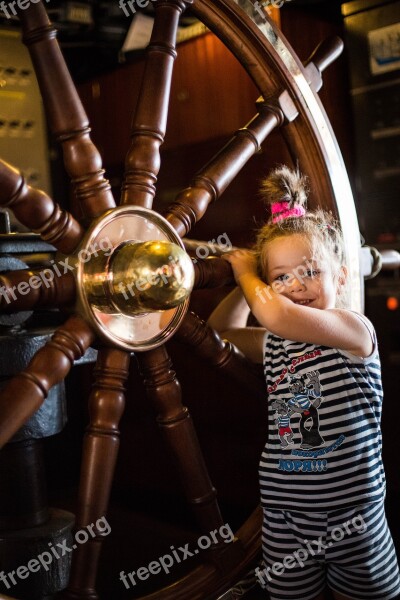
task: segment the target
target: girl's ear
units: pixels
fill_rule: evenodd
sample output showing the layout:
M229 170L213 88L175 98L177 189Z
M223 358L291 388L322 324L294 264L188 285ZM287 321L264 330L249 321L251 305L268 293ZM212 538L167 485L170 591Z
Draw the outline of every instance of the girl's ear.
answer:
M337 294L340 294L342 290L340 289L345 286L347 281L348 275L348 270L346 266L342 265L340 268L339 273L337 279Z

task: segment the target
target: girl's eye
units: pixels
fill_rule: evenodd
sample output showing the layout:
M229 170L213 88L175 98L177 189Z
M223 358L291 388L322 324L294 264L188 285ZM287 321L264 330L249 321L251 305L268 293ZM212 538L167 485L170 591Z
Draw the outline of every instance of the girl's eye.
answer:
M320 275L320 270L314 269L316 270L309 270L306 272L306 276L311 277L318 277L316 276Z
M284 281L288 279L289 278L289 274L283 274L278 276L274 279L280 281Z

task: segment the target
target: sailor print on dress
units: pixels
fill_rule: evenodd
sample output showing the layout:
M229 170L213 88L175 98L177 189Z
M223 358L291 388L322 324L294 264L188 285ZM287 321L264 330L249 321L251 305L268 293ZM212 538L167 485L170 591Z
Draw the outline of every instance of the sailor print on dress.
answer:
M271 407L277 411L277 417L278 433L282 447L284 448L293 443L293 432L291 426L292 419L290 418L295 414L300 414L299 427L301 438L300 449L311 449L321 447L325 442L319 431L319 416L318 409L322 400L321 391L321 387L319 379L319 371L310 371L305 374L293 376L288 375L289 389L294 396L287 401L279 399L273 401Z

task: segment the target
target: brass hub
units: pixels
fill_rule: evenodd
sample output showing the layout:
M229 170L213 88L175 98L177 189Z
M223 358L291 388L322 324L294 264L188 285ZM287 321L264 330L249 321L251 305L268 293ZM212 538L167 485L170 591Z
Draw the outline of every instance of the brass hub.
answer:
M194 276L192 261L185 251L181 240L175 231L165 219L151 210L134 206L124 206L105 213L91 226L74 255L74 262L78 293L78 311L95 329L102 338L125 350L147 350L158 346L166 341L177 329L188 307L188 298L193 288Z

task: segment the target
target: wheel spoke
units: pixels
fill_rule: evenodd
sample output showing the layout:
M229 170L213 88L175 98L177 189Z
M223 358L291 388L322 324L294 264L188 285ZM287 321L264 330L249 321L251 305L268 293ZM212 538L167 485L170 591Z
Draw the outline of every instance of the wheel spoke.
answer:
M199 289L220 287L228 285L232 285L235 283L231 265L226 260L216 257L211 257L206 259L197 259L193 266L195 272L194 289Z
M309 84L315 92L319 91L323 84L322 77L322 73L330 64L336 60L339 55L343 52L344 45L342 40L339 37L335 36L322 41L313 52L307 60L305 64L305 71L307 78Z
M79 317L73 316L55 332L50 341L38 351L26 369L9 381L7 385L0 393L0 447L7 443L26 421L40 406L46 398L50 388L64 379L77 359L81 358L94 339L94 335L88 325Z
M105 178L100 155L90 138L89 122L67 68L56 39L56 30L52 27L42 3L32 3L29 7L18 11L22 26L24 42L28 47L35 70L51 130L62 145L66 170L71 179L84 217L94 217L115 206L109 183Z
M40 234L43 240L53 245L61 252L68 254L74 250L82 238L84 232L82 227L70 213L61 209L48 195L27 185L21 173L6 162L0 160L0 206L10 208L20 222L34 232Z
M156 12L152 35L148 48L143 79L131 131L131 145L125 161L125 177L122 189L122 203L139 205L144 207L151 208L155 192L155 186L160 166L160 146L164 140L167 119L173 64L176 57L175 43L179 18L186 5L183 0L173 0L168 2L158 0L156 4Z
M187 498L191 504L201 529L205 533L224 524L216 499L216 492L210 480L191 418L187 408L182 405L180 385L173 370L171 360L164 345L153 350L136 355L143 376L147 395L154 404L158 414L157 421L164 438L177 465Z
M297 115L297 111L288 95L284 91L278 98L276 104L270 100L267 104L262 98L258 101L259 112L245 127L238 130L233 137L194 178L189 188L183 190L177 197L165 216L181 236L186 235L194 224L204 215L210 203L216 201L252 156L259 151L264 140L277 126L288 120L293 120Z
M85 434L77 513L75 527L80 530L106 516L119 446L119 422L124 410L125 402L125 384L128 376L130 353L116 349L104 348L99 351L95 371L96 378L89 401L90 423ZM97 598L95 587L98 560L101 547L102 536L97 535L85 544L78 547L73 556L70 580L68 588L62 595L63 599L90 598Z
M76 294L75 280L73 274L69 272L56 278L52 269L36 270L23 269L18 271L12 271L5 274L0 274L0 312L9 312L24 311L39 308L59 308L70 305L74 302Z
M218 333L210 327L199 317L194 313L190 311L185 317L175 337L179 341L191 346L196 354L213 366L219 369L223 375L231 378L240 383L245 388L252 400L257 401L265 401L265 380L263 376L262 371L258 369L256 365L249 360L232 344L226 340L222 340Z

